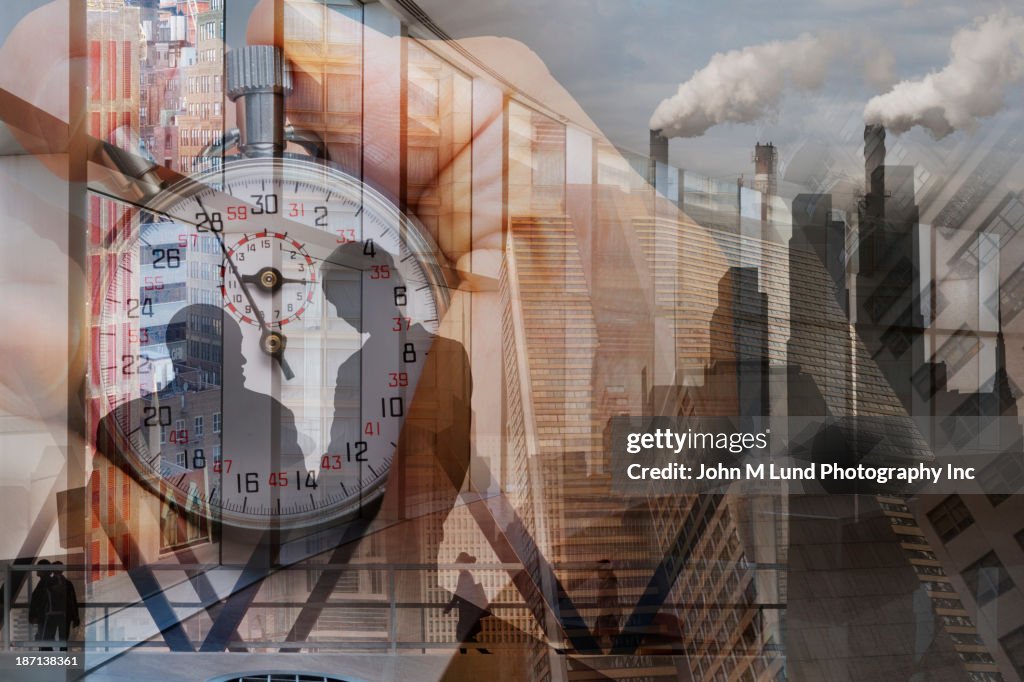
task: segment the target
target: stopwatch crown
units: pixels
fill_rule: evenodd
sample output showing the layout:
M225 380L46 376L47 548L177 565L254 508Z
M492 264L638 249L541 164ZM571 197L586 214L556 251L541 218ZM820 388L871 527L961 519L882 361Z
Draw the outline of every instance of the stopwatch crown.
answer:
M226 54L226 91L230 99L235 101L239 126L239 149L245 157L266 157L281 155L286 145L284 131L285 124L284 97L292 88L292 79L281 50L271 45L254 45L233 49Z
M254 93L271 93L288 94L292 89L291 73L286 67L284 56L279 48L268 45L253 45L233 49L226 54L226 93L232 101L243 95Z

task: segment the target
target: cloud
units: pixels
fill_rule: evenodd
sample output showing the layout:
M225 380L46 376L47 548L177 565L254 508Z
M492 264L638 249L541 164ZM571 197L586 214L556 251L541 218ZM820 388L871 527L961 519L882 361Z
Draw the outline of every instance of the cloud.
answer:
M830 63L837 55L846 53L853 61L864 63L866 80L876 86L887 87L892 83L892 55L879 41L857 41L848 36L825 33L816 36L806 33L793 40L769 42L713 55L706 66L696 71L690 79L679 86L677 93L659 104L650 120L650 129L661 130L666 137L698 137L710 128L721 123L752 123L774 113L788 90L816 90L823 85Z
M1007 87L1024 79L1024 19L1002 12L977 20L973 26L959 30L951 40L949 64L940 71L929 73L920 80L899 82L889 92L870 99L863 112L866 123L883 125L892 132L903 133L915 126L923 126L938 140L957 130L973 128L978 119L995 115L1003 106Z

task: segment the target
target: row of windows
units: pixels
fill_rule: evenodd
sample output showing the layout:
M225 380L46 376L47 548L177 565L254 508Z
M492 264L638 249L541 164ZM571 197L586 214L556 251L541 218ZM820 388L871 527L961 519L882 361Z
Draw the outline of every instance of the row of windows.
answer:
M193 340L189 342L189 359L195 361L220 362L222 357L221 348L219 344Z
M975 523L973 517L959 495L953 494L946 498L929 512L927 516L937 534L943 542L947 543ZM1024 470L1017 462L1008 461L983 472L982 476L991 484L997 476L1001 476L1003 481L1018 487L1024 486ZM985 495L992 506L997 506L1010 497L1010 494L1000 493L992 493Z
M222 322L221 318L193 313L189 315L189 328L200 332L207 335L211 335L220 336L222 332Z
M198 288L190 287L188 291L188 302L191 304L206 304L219 306L221 302L220 292L214 291L204 288Z
M221 79L221 75L215 74L213 75L189 76L186 81L186 93L220 93L222 84Z
M215 39L220 38L223 34L223 21L218 22L214 21L204 22L199 28L198 39Z
M180 146L198 146L208 144L221 138L221 131L207 128L188 128L182 127L179 131ZM213 123L217 121L211 121L211 111L215 117L220 117L220 103L195 103L188 105L188 115Z
M180 166L183 172L197 172L217 168L220 160L214 157L198 155L184 155L180 157Z
M189 276L193 278L197 278L205 280L215 280L219 279L219 271L220 267L218 264L207 262L200 262L193 260L189 262Z
M206 424L205 415L195 415L192 421L192 430L188 438L202 438L205 434L205 428ZM222 427L222 412L217 412L212 415L211 423L212 431L215 435L221 433ZM186 419L176 419L173 425L173 431L178 434L186 432ZM161 425L160 430L160 444L166 444L169 437L170 429L167 425Z

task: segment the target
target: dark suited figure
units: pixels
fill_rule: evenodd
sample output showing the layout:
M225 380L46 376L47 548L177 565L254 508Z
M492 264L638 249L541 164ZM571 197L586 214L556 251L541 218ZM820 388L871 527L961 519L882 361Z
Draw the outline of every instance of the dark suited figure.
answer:
M29 616L29 623L37 626L34 635L34 640L43 640L48 639L43 636L44 628L44 622L48 610L49 602L47 588L53 573L48 569L39 569L37 575L39 580L32 592L30 599ZM46 559L42 559L37 562L38 567L49 566L51 562Z
M69 637L71 629L80 625L79 608L75 587L64 575L62 562L58 561L52 564L57 570L53 571L46 581L45 594L45 613L37 639L66 641ZM67 646L61 646L60 651L67 651ZM51 650L49 646L41 650Z
M468 355L460 343L431 333L421 325L415 325L401 333L394 363L398 368L406 344L413 344L421 371L413 395L406 397L403 424L380 508L372 511L385 528L378 532L389 563L437 564L444 520L456 503L469 468L472 383ZM388 266L393 287L404 285L392 256L378 246L374 258L364 255L364 243L352 242L339 246L321 265L321 276L326 298L342 318L365 335L361 309L366 270L373 266ZM357 351L339 367L335 396L335 418L329 452L344 451L346 422L352 422L341 406L355 401L363 352ZM423 585L416 571L401 572L396 590L399 601L424 601ZM393 307L395 317L405 315L389 295L374 299L370 305ZM420 637L419 631L399 632L398 639ZM364 337L361 349L384 341Z
M306 470L304 459L298 440L293 413L273 397L250 390L244 385L247 360L242 353L242 334L238 323L218 306L192 303L179 310L167 325L165 342L172 357L174 377L155 394L149 394L115 409L100 422L97 432L97 456L103 456L151 490L161 482L157 472L138 473L126 455L136 450L126 437L139 429L133 440L144 444L146 450L135 455L152 457L160 451L165 464L174 461L173 454L183 450L193 453L196 447L203 447L207 466L211 466L213 446L221 444L223 458L233 460L232 471L261 470ZM158 429L150 428L169 407L172 424L181 412L189 410L187 425L195 414L206 414L208 427L201 446L196 438L186 444L158 443ZM120 520L100 517L108 533L121 534L128 529L115 526ZM221 434L212 433L210 412L222 411ZM197 481L202 481L201 470L190 468ZM219 376L219 382L206 382L211 376ZM121 556L122 562L128 569L128 557ZM182 500L182 513L187 500Z
M420 324L400 333L395 367L402 361L402 349L411 344L422 367L414 395L406 398L407 407L395 460L391 467L382 513L395 520L447 513L454 505L469 468L472 381L467 353L460 343L431 333ZM360 332L366 332L362 322L362 271L370 266L388 266L394 287L404 285L392 255L378 247L373 258L365 257L363 242L350 242L337 247L321 265L321 277L326 297L339 316ZM357 401L363 353L357 351L344 361L338 370L335 394L335 415L328 452L345 452L346 423L352 419L341 406ZM436 544L429 549L417 542L419 558L436 561ZM372 301L373 306L394 306L394 315L402 316L402 309L394 305L390 297ZM364 348L380 341L371 336L361 342Z
M482 631L482 619L491 615L487 609L488 599L482 585L476 581L471 571L467 568L460 569L455 593L442 613L448 614L453 608L457 609L459 618L456 629L456 637L461 644L475 642ZM455 561L460 564L471 564L476 562L476 557L471 555L466 552L462 552ZM481 647L479 651L484 654L490 654L489 650ZM467 647L460 647L460 653L467 653Z
M594 629L594 635L598 638L600 646L605 650L610 650L614 637L619 634L620 620L620 609L618 589L618 581L610 560L602 559L599 563L597 571L597 603L598 613Z

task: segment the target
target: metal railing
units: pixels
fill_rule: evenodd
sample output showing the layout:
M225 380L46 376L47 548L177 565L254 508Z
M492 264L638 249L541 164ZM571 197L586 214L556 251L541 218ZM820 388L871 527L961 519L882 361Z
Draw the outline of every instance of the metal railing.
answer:
M246 614L226 648L230 650L347 651L450 650L455 646L499 649L534 642L565 650L566 642L546 639L530 605L523 602L510 584L510 574L525 570L523 564L332 564L307 562L284 567L262 578L256 596L246 604ZM153 595L139 595L125 570L121 565L95 566L67 565L55 570L86 575L99 569L103 577L89 582L81 600L81 634L66 641L36 640L33 628L20 614L28 612L38 570L54 571L54 566L9 565L4 570L4 586L10 586L14 573L28 573L17 593L3 589L2 647L4 651L68 647L74 650L109 652L134 648L165 650L169 647L152 621L146 600ZM195 581L203 578L231 585L244 566L166 563L145 566L161 577L161 591L198 650L209 630L210 609L232 596L229 590L213 601L199 599ZM477 643L460 644L456 638L457 610L444 614L456 585L458 571L467 569L496 600L485 605L492 617L482 619L483 631ZM555 569L574 596L576 610L585 625L592 627L600 610L594 564L588 563L555 565ZM623 564L616 566L622 626L638 601L655 566ZM684 614L694 609L774 610L784 608L781 604L751 604L741 592L695 603L661 603L654 611ZM346 575L323 601L310 600L311 587L324 570ZM288 641L287 634L303 613L314 614L315 624L308 637L300 641ZM737 572L784 571L783 565L744 563L718 567ZM710 570L713 562L700 562L703 569Z

